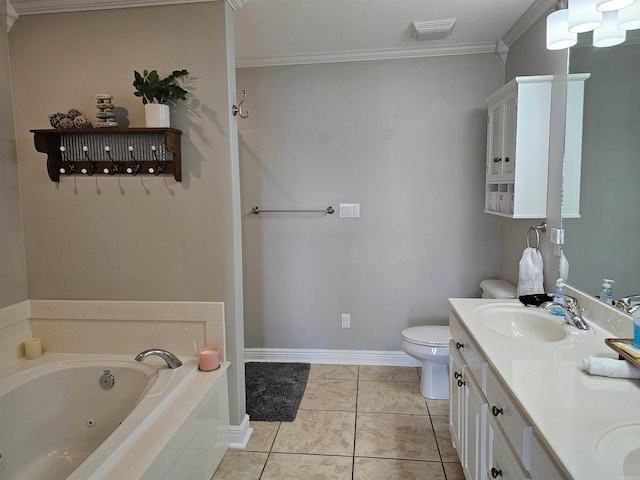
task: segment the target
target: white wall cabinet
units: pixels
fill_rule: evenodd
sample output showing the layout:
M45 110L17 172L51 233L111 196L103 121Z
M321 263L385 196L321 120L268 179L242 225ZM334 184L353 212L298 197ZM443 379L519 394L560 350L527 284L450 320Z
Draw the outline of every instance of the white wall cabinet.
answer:
M490 480L494 479L509 480L522 479L547 480L564 478L553 467L553 463L535 437L532 426L504 385L500 382L489 361L455 314L450 312L450 329L452 337L450 344L450 411L449 426L453 444L457 451L462 465L466 480Z
M551 96L551 87L553 76L538 76L516 77L487 99L488 113L485 212L492 214L513 218L546 218Z

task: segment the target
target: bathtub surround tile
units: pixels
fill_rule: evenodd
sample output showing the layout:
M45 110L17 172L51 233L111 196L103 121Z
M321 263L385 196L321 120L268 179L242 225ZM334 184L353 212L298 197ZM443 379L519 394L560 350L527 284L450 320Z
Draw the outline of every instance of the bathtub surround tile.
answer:
M353 480L387 480L391 479L414 480L451 480L444 475L443 466L440 462L433 462L371 458L355 458Z
M51 352L80 353L135 354L151 346L168 349L177 355L190 356L197 355L197 350L206 346L215 346L219 348L222 359L226 359L224 349L225 339L224 304L220 302L164 302L29 300L32 329L49 344ZM114 331L118 331L118 338L114 340Z
M28 320L24 320L0 329L0 373L8 367L14 365L23 359L25 354L24 345L25 341L32 337L32 331Z
M29 301L24 301L15 304L0 308L0 330L28 319L30 315L30 306Z
M358 365L335 365L313 364L312 363L309 375L309 380L318 379L347 380L358 380Z
M398 382L410 382L419 383L418 369L415 367L380 366L367 366L359 366L359 381L375 381Z
M351 412L306 410L299 410L294 422L282 423L277 434L272 451L282 453L297 453L308 454L353 456L355 413Z
M366 381L359 381L358 387L357 412L395 413L406 414L429 415L425 399L419 392L418 384L414 383L400 382Z
M421 460L440 461L440 456L429 416L417 415L389 414L357 413L355 457L370 457Z
M357 392L357 380L339 380L313 379L308 381L305 392L300 405L300 409L315 410L329 410L350 411L355 412Z
M280 426L280 422L258 422L250 421L251 428L253 428L253 432L244 450L246 451L269 452L271 449L277 433Z
M351 480L352 476L352 457L317 455L285 454L273 453L268 458L261 480Z
M262 452L247 452L236 450L228 450L221 463L213 476L212 480L259 480L260 478L269 454Z

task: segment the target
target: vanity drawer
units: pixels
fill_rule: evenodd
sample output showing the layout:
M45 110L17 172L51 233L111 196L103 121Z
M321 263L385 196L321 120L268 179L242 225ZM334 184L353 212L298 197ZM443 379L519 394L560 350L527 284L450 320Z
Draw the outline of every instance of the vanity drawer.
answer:
M486 475L483 479L492 480L492 479L509 480L521 480L530 478L528 474L522 467L515 454L509 446L501 430L497 425L495 418L489 414L487 422L487 452Z
M476 344L472 341L470 336L462 325L461 321L457 317L452 311L450 314L450 331L452 338L451 349L455 349L461 354L464 359L464 363L467 365L473 376L483 392L486 390L486 373L488 365Z
M506 437L513 447L515 451L526 470L531 470L531 446L533 430L519 410L518 410L492 370L493 369L487 368L487 386L485 394L488 401L488 416L492 418L496 424L500 426Z

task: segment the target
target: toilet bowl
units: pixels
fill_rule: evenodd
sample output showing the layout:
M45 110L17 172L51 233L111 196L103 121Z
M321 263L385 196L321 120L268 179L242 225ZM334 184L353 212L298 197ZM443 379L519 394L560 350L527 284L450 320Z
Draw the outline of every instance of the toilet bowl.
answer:
M416 326L403 330L401 336L401 347L404 352L416 359L423 365L420 377L420 392L424 397L434 399L449 399L448 371L450 330L448 326Z
M424 397L434 399L449 399L449 377L448 373L450 332L448 326L418 326L408 328L402 331L401 340L401 349L406 353L419 361L422 366L420 381L420 392ZM483 280L480 284L483 298L505 299L516 298L516 286L504 280Z

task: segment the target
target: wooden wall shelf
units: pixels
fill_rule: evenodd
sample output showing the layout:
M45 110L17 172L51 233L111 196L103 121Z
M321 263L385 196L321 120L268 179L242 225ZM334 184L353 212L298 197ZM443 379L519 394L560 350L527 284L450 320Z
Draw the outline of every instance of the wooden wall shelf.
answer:
M57 129L33 130L35 147L38 152L47 153L47 169L50 179L58 183L61 175L96 175L100 176L127 175L173 175L177 182L182 181L181 162L181 147L180 142L182 131L170 128L92 128L88 129Z

